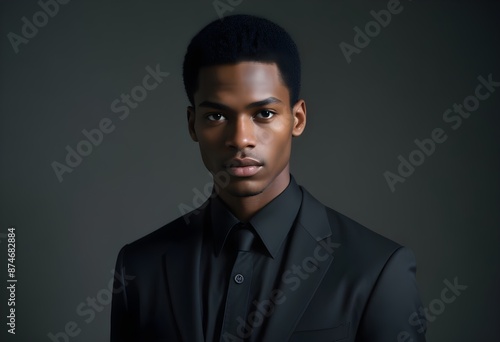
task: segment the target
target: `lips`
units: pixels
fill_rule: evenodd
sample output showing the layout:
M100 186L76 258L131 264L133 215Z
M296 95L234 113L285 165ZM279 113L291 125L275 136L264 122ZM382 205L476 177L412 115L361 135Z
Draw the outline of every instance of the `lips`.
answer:
M258 173L262 169L263 165L262 163L255 159L249 158L233 158L224 164L225 168L230 175L237 177L250 177Z

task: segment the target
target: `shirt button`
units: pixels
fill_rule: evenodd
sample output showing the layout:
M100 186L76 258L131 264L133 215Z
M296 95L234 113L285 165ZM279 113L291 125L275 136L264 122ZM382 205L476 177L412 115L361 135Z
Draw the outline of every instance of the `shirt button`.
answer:
M236 274L234 278L235 282L238 284L240 284L244 282L244 278L242 274Z

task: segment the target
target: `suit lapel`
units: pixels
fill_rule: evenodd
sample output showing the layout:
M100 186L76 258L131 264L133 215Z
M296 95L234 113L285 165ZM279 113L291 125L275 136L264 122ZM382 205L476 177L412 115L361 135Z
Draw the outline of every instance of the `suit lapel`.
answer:
M264 333L264 339L271 341L288 341L290 337L334 259L333 251L338 245L332 239L332 233L325 206L318 201L302 187L303 198L294 233L290 242L289 250L286 263L279 287L283 294L280 300L276 300L275 311L269 316L267 327Z
M183 341L203 341L202 314L202 305L199 274L201 249L202 239L204 227L204 221L208 205L208 201L201 205L203 209L197 212L188 213L189 223L180 227L176 227L175 237L169 239L164 257L169 297L171 301L174 313L175 321L179 329Z

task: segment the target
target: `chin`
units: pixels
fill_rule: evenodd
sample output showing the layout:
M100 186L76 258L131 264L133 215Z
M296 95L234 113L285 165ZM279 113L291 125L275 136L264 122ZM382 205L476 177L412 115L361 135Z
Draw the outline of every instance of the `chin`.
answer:
M247 180L242 179L235 182L230 182L224 190L226 192L232 196L237 197L246 197L255 196L262 193L265 188L259 184L255 184L253 181Z
M263 192L261 191L253 191L249 190L245 191L241 191L237 190L238 191L228 191L228 193L234 197L249 197L258 195L259 194Z

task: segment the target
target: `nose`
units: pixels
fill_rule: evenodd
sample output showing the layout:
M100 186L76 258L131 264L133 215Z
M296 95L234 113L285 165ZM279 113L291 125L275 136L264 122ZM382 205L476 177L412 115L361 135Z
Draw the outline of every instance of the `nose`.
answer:
M251 117L244 115L238 115L227 127L226 146L237 149L238 151L247 148L251 148L255 147L256 143L255 129L255 125Z

